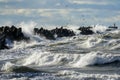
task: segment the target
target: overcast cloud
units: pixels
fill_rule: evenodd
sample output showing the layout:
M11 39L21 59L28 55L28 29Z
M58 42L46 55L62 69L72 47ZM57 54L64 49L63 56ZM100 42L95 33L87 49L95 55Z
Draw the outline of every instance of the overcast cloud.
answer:
M76 25L93 25L97 24L110 25L114 23L115 23L120 26L120 9L119 4L120 6L120 0L0 0L0 22L1 24L6 23L11 23L15 24L23 21L27 22L30 21L34 21L38 23L38 24L63 25L69 24Z

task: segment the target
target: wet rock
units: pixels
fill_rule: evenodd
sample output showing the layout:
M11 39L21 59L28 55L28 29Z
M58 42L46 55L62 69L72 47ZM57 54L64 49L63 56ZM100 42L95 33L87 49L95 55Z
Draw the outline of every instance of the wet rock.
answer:
M79 27L81 28L77 29L81 31L80 34L85 35L91 35L95 33L90 29L93 27Z
M70 37L75 35L76 34L72 31L67 29L63 29L63 27L50 30L45 29L41 27L40 29L36 28L34 28L34 34L37 35L43 36L47 39L55 40L55 38L58 37ZM56 37L55 36L56 34Z
M57 28L50 31L55 35L56 33L57 37L68 37L75 36L75 33L73 31L66 29L65 30L62 26L61 28Z
M41 27L40 29L36 28L34 28L34 34L37 35L41 36L47 38L45 39L55 40L55 38L53 34L52 34L50 30L44 29Z
M25 40L25 41L29 40L29 38L25 36L24 35L22 31L22 28L18 28L13 25L11 27L7 26L4 26L0 27L0 49L9 49L8 45L7 47L6 44L6 39L8 39L12 41L18 41Z
M5 35L3 34L1 35L0 36L0 50L3 49L8 49L10 48L6 46L5 37Z

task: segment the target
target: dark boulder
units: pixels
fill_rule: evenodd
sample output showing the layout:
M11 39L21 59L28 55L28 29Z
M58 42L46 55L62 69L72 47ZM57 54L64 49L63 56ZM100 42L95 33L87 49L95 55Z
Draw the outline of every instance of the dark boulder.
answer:
M75 35L76 34L72 31L67 29L64 29L62 26L61 28L57 28L50 31L55 35L56 33L57 37L70 37Z
M32 72L33 73L40 72L42 72L36 69L31 68L26 66L13 66L15 67L11 67L8 71L9 72L21 73Z
M6 36L3 34L1 34L0 37L0 50L3 49L9 49L8 45L7 47L6 44L6 40L5 42Z
M80 34L85 35L91 35L95 33L90 29L93 27L79 27L81 28L77 29L81 31Z
M6 46L6 44L7 42L5 41L9 39L10 40L13 42L14 41L21 41L22 40L27 41L30 39L28 37L24 36L23 31L22 33L22 28L18 28L13 25L10 27L8 26L4 26L0 27L0 49L7 49L10 47Z
M39 35L45 37L46 39L55 40L56 37L54 36L57 35L57 37L70 37L75 35L76 34L72 31L67 29L63 29L63 27L50 30L45 29L41 27L40 29L36 28L34 28L34 33L35 35Z
M40 29L36 28L34 28L34 34L37 35L41 36L47 38L45 39L55 40L55 38L53 34L52 34L50 30L44 29L41 27Z

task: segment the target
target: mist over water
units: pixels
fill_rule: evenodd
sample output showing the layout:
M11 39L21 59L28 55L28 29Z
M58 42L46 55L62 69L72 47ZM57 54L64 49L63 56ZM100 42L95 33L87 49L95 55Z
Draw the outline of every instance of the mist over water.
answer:
M25 23L24 21L17 25L22 28L24 35L30 37L30 41L29 42L25 42L23 41L19 42L15 41L13 44L13 48L12 48L8 50L1 50L0 53L0 63L1 73L0 78L5 79L10 79L8 78L15 79L24 79L29 78L34 80L35 79L44 79L47 77L42 75L41 74L41 73L33 73L27 75L24 73L10 73L15 70L21 71L18 69L22 66L26 66L28 70L29 71L34 70L32 69L43 71L42 73L44 73L48 73L50 78L51 77L57 80L60 80L65 79L63 80L71 79L90 80L88 79L95 80L99 79L102 80L119 80L120 78L120 72L119 74L120 66L120 53L119 55L120 47L119 43L120 41L120 36L119 38L120 31L119 29L111 31L105 31L109 28L107 26L99 25L92 26L92 30L96 33L92 35L81 35L79 30L77 29L81 26L73 25L68 25L63 28L69 29L74 31L76 35L72 37L66 37L58 38L55 40L50 40L46 39L43 37L38 35L34 35L33 30L36 27L40 28L41 26L36 23L32 21L31 22ZM52 29L53 27L57 28L54 26L47 25L48 26L42 28L44 28L51 27L48 29ZM34 75L31 78L30 75ZM22 67L22 70L24 68L26 67ZM13 77L15 76L13 75L17 76L19 77ZM62 26L57 26L57 27L61 27Z

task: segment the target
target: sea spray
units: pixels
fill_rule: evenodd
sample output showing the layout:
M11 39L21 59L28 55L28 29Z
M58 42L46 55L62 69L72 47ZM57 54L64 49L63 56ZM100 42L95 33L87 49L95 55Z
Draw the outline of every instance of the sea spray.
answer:
M37 27L37 23L32 21L26 23L25 22L21 22L21 23L17 25L20 27L21 27L23 32L25 36L29 37L32 41L36 41L39 42L43 40L45 40L45 39L37 35L34 35L34 28Z
M79 26L75 25L66 25L68 26L64 28L66 28L72 30L77 34L75 35L79 35L80 34L80 30L78 30L79 28Z
M102 33L106 31L107 27L102 25L94 25L96 26L92 27L92 30L96 33Z
M21 26L23 33L27 36L33 35L33 31L37 24L38 23L36 23L32 21L27 23L24 22L20 22L22 23L18 24L20 28Z

